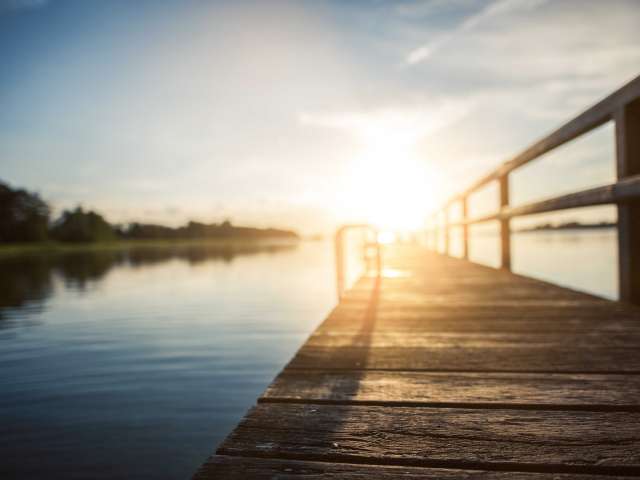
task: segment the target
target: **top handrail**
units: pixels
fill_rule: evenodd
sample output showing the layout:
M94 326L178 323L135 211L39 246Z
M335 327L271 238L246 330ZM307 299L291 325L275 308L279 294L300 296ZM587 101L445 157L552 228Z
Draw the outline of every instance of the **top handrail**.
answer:
M487 184L504 176L558 147L614 119L616 114L621 108L639 98L640 98L640 74L638 76L613 93L609 95L574 118L531 145L523 151L500 165L467 187L464 191L453 196L445 203L443 208L478 190Z
M625 85L482 177L474 182L461 192L451 197L432 215L433 219L444 213L445 252L449 252L449 238L450 228L459 226L463 228L463 257L468 259L468 225L497 219L500 223L501 267L509 270L511 266L510 219L519 216L606 204L616 204L618 211L618 261L620 296L622 300L640 304L640 75ZM617 182L550 198L514 207L509 204L509 176L512 172L558 147L612 120L615 125L615 135ZM492 181L498 181L500 201L497 213L469 219L467 213L469 196ZM449 222L449 208L457 202L462 204L462 220L457 222ZM432 231L437 235L439 220Z

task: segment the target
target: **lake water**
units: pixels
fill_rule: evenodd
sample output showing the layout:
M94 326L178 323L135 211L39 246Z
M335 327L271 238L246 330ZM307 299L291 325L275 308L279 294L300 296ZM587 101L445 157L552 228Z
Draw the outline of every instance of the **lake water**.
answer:
M617 231L611 227L607 229L539 231L533 232L516 232L512 234L511 244L512 268L514 272L615 300L619 297L617 261ZM497 226L488 225L482 228L471 228L469 254L472 261L495 267L500 265L500 246ZM451 239L452 254L459 257L462 253L461 232L453 232ZM440 251L444 240L440 238Z
M326 244L317 243L237 254L199 248L45 256L13 257L0 262L0 478L88 478L187 479L228 433L335 302L332 249Z
M336 301L332 244L323 242L235 252L198 247L10 257L0 260L0 478L34 478L183 479L188 477L232 428ZM518 234L514 236L514 269L612 298L617 296L615 231L555 232ZM472 241L472 258L494 264L498 254L496 239L489 235L477 235Z

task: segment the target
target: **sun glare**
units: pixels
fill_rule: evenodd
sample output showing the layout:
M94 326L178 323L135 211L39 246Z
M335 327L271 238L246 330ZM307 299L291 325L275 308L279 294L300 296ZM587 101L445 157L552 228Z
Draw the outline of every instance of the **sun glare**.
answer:
M348 208L350 215L356 219L370 223L383 230L396 231L411 231L421 228L424 224L425 216L433 206L433 179L429 172L429 164L427 160L419 157L415 150L421 131L406 125L392 125L379 128L370 128L364 132L361 152L353 161L349 179Z
M377 238L378 243L383 244L390 244L394 242L395 242L396 238L397 237L395 233L391 231L383 231L378 233Z

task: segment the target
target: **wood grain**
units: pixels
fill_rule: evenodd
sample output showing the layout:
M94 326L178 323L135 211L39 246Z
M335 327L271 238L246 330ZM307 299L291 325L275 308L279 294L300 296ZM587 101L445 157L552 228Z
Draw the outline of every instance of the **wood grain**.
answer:
M640 409L640 376L630 375L524 374L392 372L367 371L363 372L338 372L315 370L286 370L278 376L261 397L259 401L279 401L334 402L395 404L399 403L432 405L443 404L474 406L480 408L503 406L545 409L557 407L564 409L576 408L591 409L623 409L636 411Z
M374 332L365 334L352 331L346 334L341 331L319 331L308 338L306 345L313 347L329 347L333 348L352 347L378 347L458 348L463 347L483 348L494 347L566 347L567 341L567 333L561 332L442 332L416 331L410 335L405 332L396 332L391 329L379 331L377 328ZM583 347L634 348L640 344L640 332L627 331L623 332L593 332L585 331L578 335L572 336L573 346Z
M194 480L210 480L214 479L237 480L369 480L377 479L384 480L455 480L610 480L612 476L508 472L499 472L453 469L435 469L412 467L386 466L288 460L238 457L215 455L208 460L193 477ZM616 477L622 479L630 479L634 477Z
M361 406L277 404L265 403L254 407L219 448L218 454L335 461L415 465L429 467L481 468L491 470L506 468L517 470L548 470L571 473L612 473L640 475L640 414L624 412L576 412L456 409Z
M308 369L369 369L486 372L563 372L567 373L612 372L640 373L640 355L637 355L637 348L620 347L616 348L581 348L572 344L569 338L565 347L559 346L532 347L526 346L494 347L455 347L448 348L418 347L325 347L303 346L289 364L287 368Z
M618 320L613 317L603 317L589 318L581 316L563 318L551 317L534 318L520 317L510 317L497 312L487 317L460 316L441 314L430 316L420 314L386 315L378 314L373 321L364 321L361 314L337 319L328 319L316 330L316 334L342 334L349 335L362 334L362 330L366 329L370 332L390 332L396 334L415 335L431 333L484 333L488 335L518 333L529 335L547 333L557 333L569 335L587 335L609 333L631 334L636 335L640 334L640 321L625 319Z

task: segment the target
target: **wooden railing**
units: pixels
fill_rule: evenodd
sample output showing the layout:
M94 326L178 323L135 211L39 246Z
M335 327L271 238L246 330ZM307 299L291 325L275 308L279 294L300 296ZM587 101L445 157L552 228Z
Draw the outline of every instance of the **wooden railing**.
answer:
M434 213L432 219L444 214L444 253L449 253L451 227L462 227L463 255L466 259L469 255L469 225L490 221L500 221L501 268L511 269L511 248L510 219L515 217L581 207L587 207L608 204L616 204L618 214L618 256L620 300L640 304L640 75L633 80L508 161L475 182L464 191L449 199L440 210ZM617 182L610 184L511 208L509 201L509 177L510 173L552 150L604 124L609 121L615 122L615 137L617 172ZM493 214L475 218L468 218L468 201L471 194L495 180L499 185L499 210ZM455 222L449 221L450 208L457 203L462 203L462 220ZM436 220L436 227L430 230L438 239L441 231Z

